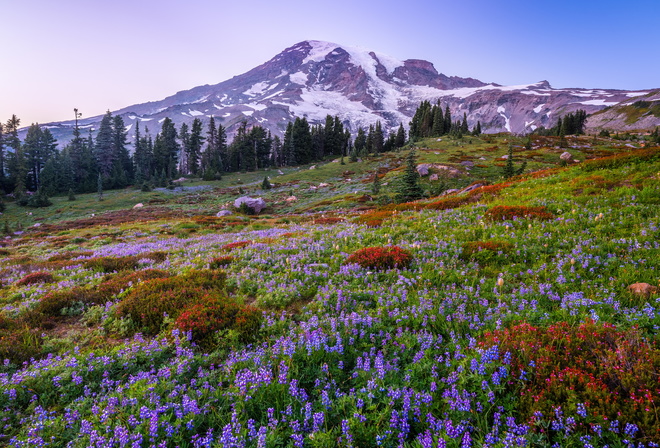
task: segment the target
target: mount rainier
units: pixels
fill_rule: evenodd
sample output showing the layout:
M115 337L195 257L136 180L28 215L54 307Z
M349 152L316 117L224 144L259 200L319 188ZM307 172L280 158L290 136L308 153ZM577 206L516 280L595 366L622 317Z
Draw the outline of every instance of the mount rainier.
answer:
M205 121L212 116L225 127L230 137L242 121L269 129L274 135L282 135L288 122L299 116L305 116L311 124L323 123L327 115L337 116L353 134L359 125L366 128L380 119L385 130L396 129L402 122L406 127L421 100L439 101L450 109L455 120L466 114L470 128L480 121L484 132L510 132L518 134L528 133L541 126L553 127L560 116L581 108L590 114L623 102L629 102L638 97L659 100L658 91L631 91L596 89L553 89L547 81L517 86L503 86L474 79L448 76L438 72L431 62L413 59L402 61L372 51L319 41L309 40L293 45L263 64L243 74L214 85L206 85L179 92L162 100L130 106L112 113L123 117L131 139L131 130L138 119L142 129L148 128L153 135L160 130L160 121L169 116L177 126L198 117ZM62 144L71 139L72 121L45 124ZM81 128L97 128L102 116L80 119ZM660 125L660 119L655 118L649 125Z

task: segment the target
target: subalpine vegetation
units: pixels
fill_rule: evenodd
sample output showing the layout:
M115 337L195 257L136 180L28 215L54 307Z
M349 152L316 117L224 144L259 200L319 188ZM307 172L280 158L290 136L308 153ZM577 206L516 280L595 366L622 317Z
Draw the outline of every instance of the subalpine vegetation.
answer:
M3 218L24 223L23 231L8 231L0 249L0 358L7 359L0 367L0 444L8 446L113 446L472 447L483 446L654 447L660 442L660 424L655 409L660 399L660 362L658 272L660 148L652 144L633 149L612 139L566 138L567 148L559 148L559 138L533 136L530 142L510 136L462 136L417 141L415 151L383 152L361 161L327 162L310 171L286 166L263 187L264 173L226 173L206 191L145 192L138 188L105 192L102 203L95 192L77 194L75 201L54 197L52 206L36 209L30 217L16 202L8 202ZM260 215L214 214L232 198L257 191L270 202ZM507 177L507 154L528 163L526 172ZM458 190L438 197L430 194L435 181ZM408 187L422 190L403 203L393 200ZM559 155L568 149L573 159L561 164ZM430 175L419 175L419 164L429 165ZM380 176L378 192L373 192L374 176ZM465 161L471 167L452 177Z

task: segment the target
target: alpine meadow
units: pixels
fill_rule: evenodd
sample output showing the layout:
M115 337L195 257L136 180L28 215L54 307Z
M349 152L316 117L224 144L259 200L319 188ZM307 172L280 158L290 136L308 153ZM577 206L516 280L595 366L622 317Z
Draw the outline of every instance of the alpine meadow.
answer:
M24 126L15 114L0 125L0 445L12 447L346 447L428 448L509 447L652 448L660 445L660 90L555 89L546 81L510 87L439 73L430 62L414 59L402 61L377 53L320 41L302 41L246 73L218 84L201 86L158 100L86 118L73 108L73 120Z

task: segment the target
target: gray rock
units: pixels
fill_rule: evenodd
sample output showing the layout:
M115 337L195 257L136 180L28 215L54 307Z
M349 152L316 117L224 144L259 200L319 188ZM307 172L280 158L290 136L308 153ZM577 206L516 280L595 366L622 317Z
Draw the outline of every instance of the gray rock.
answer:
M431 174L429 178L430 181L438 181L439 177L438 174Z
M429 164L421 164L417 166L417 171L419 174L419 175L423 177L428 175L429 173Z
M473 167L474 165L475 164L471 161L467 160L466 161L462 161L459 163L463 166L468 167Z
M567 162L570 162L572 159L572 154L566 151L567 152L563 152L560 156L560 160Z
M266 201L262 198L253 198L246 196L237 198L234 202L234 207L239 208L244 204L253 210L257 214L261 212L266 206Z
M220 210L216 215L216 217L221 217L233 215L233 214L234 213L229 210L223 209L225 210Z

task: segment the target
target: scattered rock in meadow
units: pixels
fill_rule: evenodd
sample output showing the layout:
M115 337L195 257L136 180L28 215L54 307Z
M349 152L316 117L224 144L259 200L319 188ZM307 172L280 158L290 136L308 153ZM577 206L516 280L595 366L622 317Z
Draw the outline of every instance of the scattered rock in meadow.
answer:
M560 156L560 160L566 162L571 162L573 157L572 154L566 151L567 152L563 152Z
M138 209L144 207L144 204L142 203L138 203L133 206L133 209Z
M327 187L330 185L327 183L320 183L318 186L318 188L322 188Z
M429 178L430 181L438 181L439 177L438 174L431 174Z
M648 297L652 294L658 293L658 288L654 286L647 283L635 283L628 286L628 290L632 292L632 293L636 295Z
M220 217L229 216L233 214L230 210L224 209L222 210L220 210L216 215L216 217Z
M470 168L474 167L474 163L471 161L467 160L459 162L461 165L467 167L465 168Z
M258 214L266 207L266 202L263 198L257 197L259 198L254 198L246 196L237 198L234 202L234 207L239 208L244 204Z
M288 203L296 202L297 201L297 197L295 196L290 196L288 197L284 200Z
M475 183L477 184L470 185L467 187L461 190L460 189L460 193L466 193L481 187L484 185L481 183Z
M419 164L416 169L417 169L418 174L423 177L428 175L429 173L429 164Z

